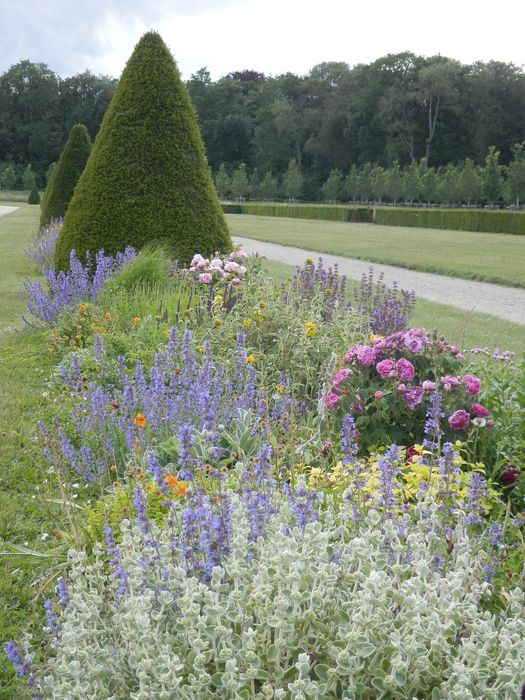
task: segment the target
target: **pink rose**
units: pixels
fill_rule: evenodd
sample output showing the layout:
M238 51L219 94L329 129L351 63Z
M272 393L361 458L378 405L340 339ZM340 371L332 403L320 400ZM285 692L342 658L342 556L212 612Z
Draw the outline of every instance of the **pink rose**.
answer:
M337 394L333 392L330 392L327 396L325 401L327 408L331 408L338 405L341 399L341 397Z
M473 416L482 418L487 416L490 415L490 411L485 407L481 405L478 403L472 403L470 409L471 413Z
M444 375L446 376L441 377L441 381L444 387L445 391L451 391L451 389L460 385L461 383L458 378L448 375Z
M206 263L206 262L202 255L198 254L195 254L191 261L190 266L191 267L193 268L201 266Z
M379 390L375 392L374 396L375 400L379 401L380 400L383 398L384 394L382 391Z
M400 383L397 388L397 390L401 393L402 393L406 392L407 388L405 384L404 383Z
M342 383L352 374L352 370L347 368L343 368L336 373L333 378L333 384L337 387Z
M486 425L488 425L486 426L490 428L494 427L495 423L496 422L492 419L488 419Z
M453 430L463 430L467 428L470 422L470 417L468 413L464 410L458 410L449 417L448 422L450 426Z
M240 279L236 277L231 280L231 284L235 286L237 286L241 284L241 280Z
M237 250L239 251L233 251L228 257L229 260L234 260L240 258L247 258L249 254L241 250Z
M380 362L376 365L376 369L380 376L384 379L388 377L390 372L394 369L395 365L394 361L390 359L385 359Z
M359 363L363 365L368 366L372 365L375 361L377 357L377 351L371 347L365 346L358 346L356 356Z
M422 388L423 388L425 392L430 392L435 390L436 388L436 383L432 381L428 380L425 380L422 384Z
M424 347L424 343L422 339L413 334L413 330L412 332L406 333L404 337L404 345L410 350L414 353L418 353L422 351Z
M235 262L233 261L229 261L231 262L227 262L224 266L224 270L228 272L236 272L238 271L240 266Z
M388 377L394 379L398 377L398 373L397 370L393 369L393 370L389 372Z
M480 380L476 377L470 374L463 375L462 381L466 388L470 396L475 396L479 393L481 384Z
M210 284L212 281L212 276L210 273L206 272L205 273L201 273L199 276L199 282L203 283L204 284Z
M416 406L422 402L424 395L424 389L421 387L411 387L406 390L403 395L403 398L411 410L415 410Z
M404 358L402 358L397 361L396 367L400 377L404 381L412 381L415 376L415 368L413 364L409 361Z

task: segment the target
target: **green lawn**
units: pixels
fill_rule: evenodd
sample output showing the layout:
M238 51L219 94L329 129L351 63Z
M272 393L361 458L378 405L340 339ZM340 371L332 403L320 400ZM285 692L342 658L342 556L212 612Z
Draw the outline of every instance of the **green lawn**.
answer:
M46 547L40 536L45 532L53 534L54 526L40 499L35 498L35 488L40 486L46 477L40 447L35 441L36 421L40 418L49 423L55 408L47 396L47 378L57 359L47 352L45 333L24 328L20 318L24 307L17 293L25 275L35 275L36 268L23 254L24 247L33 239L38 225L40 208L17 202L18 212L0 217L0 392L2 398L0 402L0 550L5 550L5 542L32 546L41 549ZM9 639L18 638L31 619L39 620L43 602L39 578L45 570L34 558L24 558L1 555L0 560L0 648ZM17 697L11 667L0 650L0 700L8 700Z
M525 236L375 225L301 219L267 217L251 215L226 215L233 235L241 236L349 257L464 278L491 281L507 285L525 286Z

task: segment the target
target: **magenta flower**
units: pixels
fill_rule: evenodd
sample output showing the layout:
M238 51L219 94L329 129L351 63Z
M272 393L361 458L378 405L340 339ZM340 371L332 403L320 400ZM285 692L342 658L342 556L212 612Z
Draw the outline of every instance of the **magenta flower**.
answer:
M463 430L467 428L470 422L470 417L468 413L464 410L457 410L449 417L448 422L450 426L453 430Z
M472 403L470 409L472 415L476 417L480 417L482 418L487 416L490 415L490 411L485 407L481 405L478 403Z
M446 375L441 377L441 381L444 387L445 391L451 391L455 387L459 386L461 383L458 378L452 376Z
M330 392L326 398L325 402L327 407L331 408L338 405L341 400L341 397L337 394L333 392Z
M404 337L404 345L410 350L414 353L418 353L422 351L424 347L424 343L422 338L417 336L410 332L407 332Z
M432 381L428 380L426 380L422 382L422 388L423 388L425 392L430 392L435 390L436 388L436 383Z
M391 359L385 359L380 362L376 365L376 369L379 374L382 378L382 379L386 379L395 366L395 362Z
M519 478L520 474L520 469L516 465L509 463L502 466L500 474L500 479L503 484L508 485L512 484Z
M410 410L414 410L422 401L425 393L423 387L410 387L404 392L403 397Z
M210 273L206 272L204 273L199 274L199 282L203 283L204 284L210 284L212 281L212 276Z
M463 375L462 381L466 388L470 396L475 396L479 393L481 384L480 380L476 377L470 374Z
M371 347L365 346L358 346L356 355L359 363L366 366L369 366L373 364L377 358L377 351Z
M345 381L352 374L352 370L347 368L343 368L336 373L333 378L333 384L337 387Z
M379 401L380 400L384 397L384 393L381 391L379 390L375 392L374 396L375 400Z
M400 378L404 381L412 381L415 376L415 368L413 364L409 361L404 358L402 358L397 361L396 368L399 373Z

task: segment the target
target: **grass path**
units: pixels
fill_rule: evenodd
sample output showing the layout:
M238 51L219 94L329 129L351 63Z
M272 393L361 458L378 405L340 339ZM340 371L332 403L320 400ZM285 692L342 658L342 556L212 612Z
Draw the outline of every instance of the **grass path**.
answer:
M45 333L24 329L20 321L23 305L18 296L18 289L25 275L35 274L35 268L25 257L23 250L32 239L37 227L39 208L21 205L21 209L0 219L0 393L2 397L0 403L0 550L5 550L5 543L25 544L40 549L45 546L40 538L43 532L53 532L53 525L39 500L35 497L35 489L46 479L40 449L35 440L36 421L40 418L47 421L53 412L53 405L46 396L46 379L57 360L48 354ZM19 637L30 619L38 620L41 613L42 599L37 580L45 568L34 559L0 555L0 648L7 640ZM16 697L12 669L0 650L0 700L11 700ZM35 630L38 636L38 624Z
M525 287L525 236L516 235L383 226L378 225L245 215L226 215L233 235L240 236L337 255L463 278L489 281L505 285Z

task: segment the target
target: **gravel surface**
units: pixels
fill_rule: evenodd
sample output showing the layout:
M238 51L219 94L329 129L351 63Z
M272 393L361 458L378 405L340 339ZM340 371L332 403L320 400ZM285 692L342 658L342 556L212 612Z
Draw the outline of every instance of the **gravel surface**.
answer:
M1 207L0 205L0 217L7 214L11 213L17 210L20 207L12 206L6 206L2 205Z
M525 325L525 289L503 286L490 283L460 279L436 274L420 272L397 267L326 254L234 236L234 243L250 254L257 253L269 259L293 265L303 265L306 258L310 257L316 260L320 257L330 266L337 264L341 273L352 279L360 279L363 273L366 273L371 265L379 273L383 272L385 282L390 284L395 280L401 288L415 291L416 296L432 301L470 311L486 313L516 323Z

